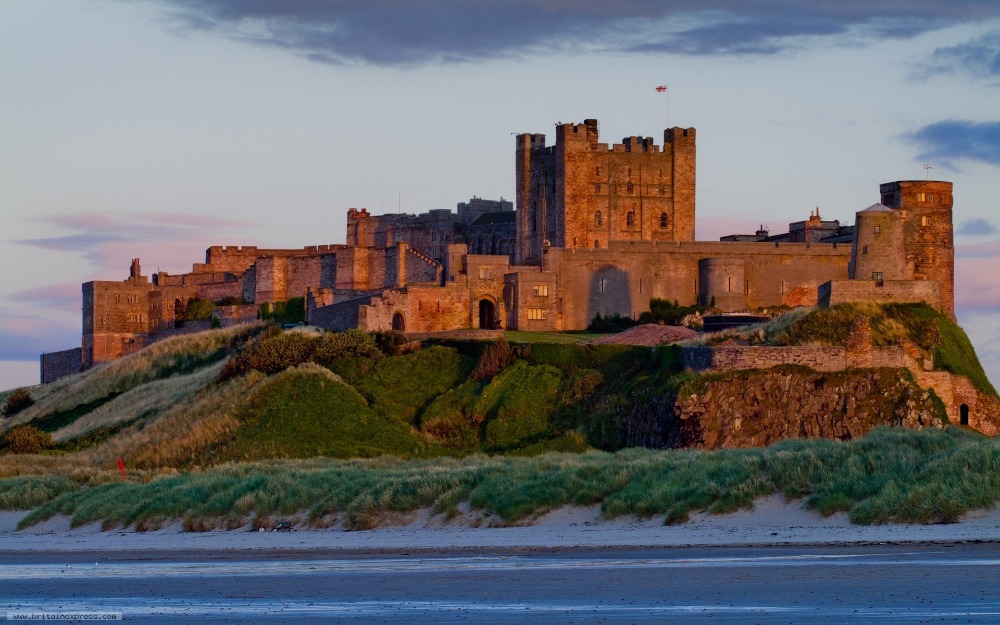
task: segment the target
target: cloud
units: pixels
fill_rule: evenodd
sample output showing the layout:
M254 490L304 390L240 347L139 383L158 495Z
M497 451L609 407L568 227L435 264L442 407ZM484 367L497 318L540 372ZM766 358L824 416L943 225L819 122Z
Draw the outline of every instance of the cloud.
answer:
M76 314L70 314L21 316L8 310L1 311L5 322L0 330L0 361L16 360L37 360L40 352L60 351L80 346L79 296L75 301Z
M958 245L955 249L955 254L956 258L1000 258L1000 240L994 240L971 245Z
M993 79L1000 78L1000 32L992 32L961 44L937 49L931 54L931 58L919 72L924 75L965 73L978 78Z
M11 300L50 308L72 310L79 307L81 303L81 284L76 282L64 282L15 292L5 296Z
M1000 310L1000 282L995 277L1000 274L1000 254L995 254L991 256L963 256L955 258L955 295L956 307L970 311L980 311L996 313Z
M983 218L976 218L962 222L956 230L956 234L968 236L982 236L995 234L999 231L995 225Z
M248 43L285 49L314 61L335 64L366 64L401 67L440 63L458 63L563 52L595 50L618 52L664 52L694 55L751 55L774 54L802 47L806 39L817 38L828 43L857 45L869 40L906 37L954 24L1000 16L1000 7L977 0L936 1L910 0L901 11L899 3L849 0L804 3L799 0L625 0L617 3L604 0L414 0L406 3L395 0L281 0L165 0L173 27L185 32L210 32Z
M53 251L76 253L103 269L122 269L139 252L153 258L170 259L164 262L175 262L179 257L188 262L198 260L190 255L191 248L203 248L222 238L235 235L242 241L246 238L242 231L259 225L255 223L180 213L124 214L95 212L44 217L39 219L50 228L70 231L66 234L41 238L15 240L14 242Z
M903 138L917 146L921 150L917 157L918 161L930 161L938 163L949 169L957 169L956 162L963 160L978 161L991 165L1000 166L1000 121L982 122L949 119L933 123L907 134Z

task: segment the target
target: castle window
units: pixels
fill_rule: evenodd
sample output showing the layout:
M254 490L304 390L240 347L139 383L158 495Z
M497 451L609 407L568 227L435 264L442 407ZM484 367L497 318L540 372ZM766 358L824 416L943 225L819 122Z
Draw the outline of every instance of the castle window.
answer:
M480 279L493 279L494 275L494 271L493 267L480 267Z
M882 286L884 282L883 273L881 272L872 272L872 279L876 282L878 286Z
M924 193L918 193L917 196L917 200L920 202L925 202L926 200L926 194Z
M598 194L601 192L601 183L595 183L594 186L594 192Z
M634 226L634 212L632 211L628 211L626 215L626 227L630 228Z
M115 294L114 297L115 303L120 303L120 294Z
M880 225L875 225L874 228L874 234L880 234L881 230Z
M599 240L595 240L594 243L594 249L600 249L600 244Z
M595 226L599 226L598 227L602 225L602 214L599 210L594 212L594 222Z
M598 176L600 175L600 166L595 166L595 175Z
M548 285L535 285L533 289L534 295L540 297L548 297Z
M626 190L627 194L632 194L633 192L633 185L630 181L626 186Z
M668 216L665 212L660 214L660 228L665 229L668 227Z
M864 245L862 251L863 254L868 254L868 245Z
M546 320L547 318L546 310L541 308L528 308L528 320Z
M928 226L929 224L929 218L926 216L922 216L921 221L921 226Z
M632 175L632 171L631 167L628 167L627 170L627 177L630 179Z
M660 186L659 184L658 191L659 195L665 195L665 185L661 184Z

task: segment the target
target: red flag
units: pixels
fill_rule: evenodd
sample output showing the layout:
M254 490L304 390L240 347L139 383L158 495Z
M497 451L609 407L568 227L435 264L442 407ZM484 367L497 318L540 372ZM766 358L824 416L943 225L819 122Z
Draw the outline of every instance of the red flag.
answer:
M118 466L123 477L126 475L125 470L123 458L122 456L119 456L118 461Z
M662 86L658 86L654 89L658 92L664 92L667 90L667 86L665 85L660 85Z

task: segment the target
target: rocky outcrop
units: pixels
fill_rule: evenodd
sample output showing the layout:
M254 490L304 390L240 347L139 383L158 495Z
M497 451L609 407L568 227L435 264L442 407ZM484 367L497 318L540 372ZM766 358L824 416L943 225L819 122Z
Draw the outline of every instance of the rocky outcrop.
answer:
M946 422L942 403L931 394L916 385L907 371L899 369L867 369L828 373L795 368L748 371L707 377L681 389L670 417L678 421L683 446L707 449L765 446L788 438L825 438L847 440L862 436L878 425L884 425L920 429L943 426Z

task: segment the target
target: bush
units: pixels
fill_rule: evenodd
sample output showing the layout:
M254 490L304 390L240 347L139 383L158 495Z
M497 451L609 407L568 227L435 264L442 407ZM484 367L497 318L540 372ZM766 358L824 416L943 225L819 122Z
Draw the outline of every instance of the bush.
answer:
M244 351L233 356L223 367L219 375L219 381L224 381L254 370L270 375L309 360L316 348L318 341L313 337L300 332L268 332L260 339L254 342Z
M387 331L379 331L372 334L375 342L380 350L387 355L397 355L399 352L399 347L409 342L409 340L403 332L392 330Z
M502 338L500 338L488 346L483 352L472 375L473 379L478 380L483 380L491 378L513 363L516 358L513 350L507 341Z
M34 404L34 401L27 389L21 388L17 388L8 398L6 404L3 410L4 417L11 417Z
M215 305L212 301L198 298L193 298L188 301L179 321L186 321L211 318Z
M597 333L609 333L618 332L632 327L638 324L632 317L623 316L618 313L611 315L601 315L599 312L592 320L587 329L588 332Z
M26 425L13 428L7 432L4 438L4 447L11 452L17 454L26 454L35 453L52 446L52 439L50 434L31 426Z
M337 333L324 333L318 340L312 357L313 361L321 364L347 357L360 357L377 358L383 353L377 342L377 338L368 333L355 329L351 329L346 331Z
M266 302L261 305L259 313L259 318L265 320L272 320L280 324L297 324L305 321L305 307L304 298L300 297L293 297L284 302L275 302L272 308Z

